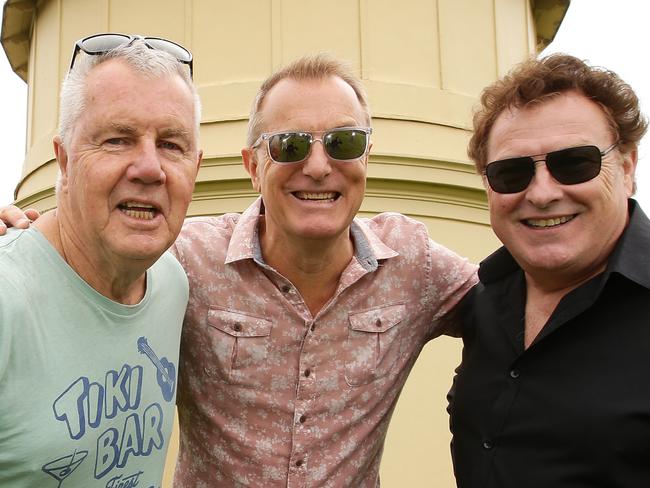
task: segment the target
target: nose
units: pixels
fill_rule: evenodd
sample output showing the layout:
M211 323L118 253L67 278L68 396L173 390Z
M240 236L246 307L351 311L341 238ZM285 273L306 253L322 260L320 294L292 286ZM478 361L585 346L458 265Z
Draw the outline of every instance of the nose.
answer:
M529 185L526 190L526 199L539 208L544 208L554 201L559 200L562 196L562 191L561 184L557 182L549 172L544 160L535 161L535 173Z
M315 139L312 143L310 154L304 163L302 169L303 173L317 181L323 180L326 176L330 174L332 169L330 157L326 152L321 139Z
M161 158L155 141L141 141L138 149L135 153L132 161L127 170L127 178L131 181L136 181L145 184L164 184L166 180L166 173L163 171Z

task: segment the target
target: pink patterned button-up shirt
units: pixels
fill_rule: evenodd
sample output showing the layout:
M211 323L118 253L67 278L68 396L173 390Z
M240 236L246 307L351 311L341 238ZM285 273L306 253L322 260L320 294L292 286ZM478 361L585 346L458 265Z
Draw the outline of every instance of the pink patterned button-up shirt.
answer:
M183 330L177 403L181 428L180 452L175 475L176 487L378 487L379 467L389 420L407 376L425 342L443 333L443 318L475 282L475 266L431 240L424 225L399 214L385 213L369 219L354 219L351 229L356 254L343 273L333 298L313 317L294 285L263 261L257 231L261 204L259 198L244 214L188 219L174 248L190 279L190 300Z

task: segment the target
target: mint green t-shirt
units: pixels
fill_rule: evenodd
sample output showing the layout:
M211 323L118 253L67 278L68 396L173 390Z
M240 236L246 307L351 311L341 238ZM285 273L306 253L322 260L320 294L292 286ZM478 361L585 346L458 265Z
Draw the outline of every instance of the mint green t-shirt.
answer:
M174 257L166 252L147 272L147 291L138 305L123 305L107 299L84 282L64 261L40 232L33 228L28 230L11 230L0 239L0 487L23 488L92 488L160 487L173 421L181 326L188 298L188 283L185 273Z

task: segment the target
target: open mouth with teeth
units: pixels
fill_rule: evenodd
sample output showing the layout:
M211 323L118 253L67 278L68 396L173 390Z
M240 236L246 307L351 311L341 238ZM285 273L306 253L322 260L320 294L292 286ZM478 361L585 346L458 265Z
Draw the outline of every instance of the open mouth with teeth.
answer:
M125 202L125 203L118 205L119 210L128 216L136 219L145 220L151 220L157 215L158 211L154 206L147 204L136 202Z
M574 219L577 216L576 215L571 215L553 218L547 219L528 219L524 220L524 224L531 227L540 228L544 228L555 227L561 225Z
M335 192L306 192L298 191L291 193L300 200L306 201L327 202L332 202L338 199L341 193Z

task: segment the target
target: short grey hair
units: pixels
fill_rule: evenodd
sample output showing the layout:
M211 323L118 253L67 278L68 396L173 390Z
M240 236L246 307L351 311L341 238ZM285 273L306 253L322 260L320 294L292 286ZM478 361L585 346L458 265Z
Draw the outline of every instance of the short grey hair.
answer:
M303 56L268 77L262 84L253 102L250 113L246 143L248 147L252 147L262 132L263 120L261 106L268 93L277 83L286 78L298 81L309 80L321 80L331 77L339 77L349 85L354 91L366 117L365 123L370 126L371 120L371 115L366 92L362 82L359 77L355 75L347 63L326 53Z
M170 54L162 50L150 49L140 38L129 44L120 46L100 55L88 55L82 51L78 53L74 66L67 74L62 84L60 95L59 125L58 132L65 146L69 144L73 129L76 123L86 106L86 82L88 74L95 66L112 59L118 59L126 63L136 72L152 77L163 77L177 75L183 80L192 93L194 104L195 131L198 145L198 140L201 115L201 105L198 93L189 73L187 66L179 62Z

